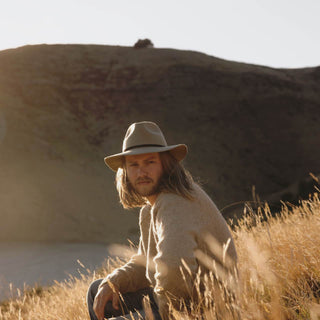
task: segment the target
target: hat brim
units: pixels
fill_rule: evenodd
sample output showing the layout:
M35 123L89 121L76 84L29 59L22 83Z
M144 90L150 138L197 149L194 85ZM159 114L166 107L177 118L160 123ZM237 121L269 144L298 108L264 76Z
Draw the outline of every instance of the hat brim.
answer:
M119 167L121 167L123 163L123 160L124 156L133 155L145 154L150 153L156 153L160 152L171 151L170 152L176 160L180 161L184 159L187 154L188 150L187 146L184 144L180 144L176 145L163 147L143 147L131 149L127 151L113 155L105 157L104 161L109 168L114 171L117 171Z

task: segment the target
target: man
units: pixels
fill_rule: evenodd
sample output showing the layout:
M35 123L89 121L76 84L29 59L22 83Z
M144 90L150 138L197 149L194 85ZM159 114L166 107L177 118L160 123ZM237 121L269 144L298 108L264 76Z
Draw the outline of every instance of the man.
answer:
M154 319L169 319L169 305L179 308L182 298L187 307L205 287L201 283L195 291L196 277L204 278L210 271L220 281L235 269L237 256L232 236L224 219L215 205L209 197L193 180L189 172L185 170L181 163L187 153L187 147L183 144L168 146L160 129L155 123L145 121L132 124L128 129L124 139L122 153L105 157L105 163L116 172L116 185L123 208L141 207L139 220L140 230L140 239L138 251L123 267L117 269L105 278L95 281L89 288L87 298L90 317L96 320L113 317L119 317L132 312L128 318L138 319L139 314L144 315L142 304L143 296L149 296Z

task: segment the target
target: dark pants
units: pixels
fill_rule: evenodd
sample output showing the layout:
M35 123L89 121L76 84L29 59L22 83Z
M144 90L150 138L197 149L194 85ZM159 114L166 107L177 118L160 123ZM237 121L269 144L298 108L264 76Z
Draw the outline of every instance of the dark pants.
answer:
M146 319L142 304L143 298L145 296L149 296L151 306L154 318L154 320L161 320L159 312L153 296L153 292L152 288L146 288L133 292L123 294L119 304L119 310L114 309L112 306L112 302L108 301L105 307L105 318L111 318L115 320L124 319L123 316L128 319ZM87 293L87 302L89 313L91 320L97 320L96 316L93 310L93 304L96 293L97 295L98 288L102 280L102 278L91 283ZM132 313L130 316L130 311Z

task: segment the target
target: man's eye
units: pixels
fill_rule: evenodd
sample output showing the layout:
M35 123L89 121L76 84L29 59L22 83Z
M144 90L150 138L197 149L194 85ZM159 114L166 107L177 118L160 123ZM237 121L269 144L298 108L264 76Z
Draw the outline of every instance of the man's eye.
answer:
M130 164L131 167L134 167L138 165L135 163Z
M150 159L149 163L155 163L155 161L151 160Z

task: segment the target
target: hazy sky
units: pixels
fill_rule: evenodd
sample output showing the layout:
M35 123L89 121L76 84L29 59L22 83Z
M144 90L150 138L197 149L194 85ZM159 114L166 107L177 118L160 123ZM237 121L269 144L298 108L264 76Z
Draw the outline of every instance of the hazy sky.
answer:
M49 43L84 43L131 46L140 38L150 38L157 48L173 48L199 51L221 58L276 67L303 67L320 65L320 44L319 40L320 26L320 0L174 0L49 0L1 0L0 15L0 50L30 44Z

